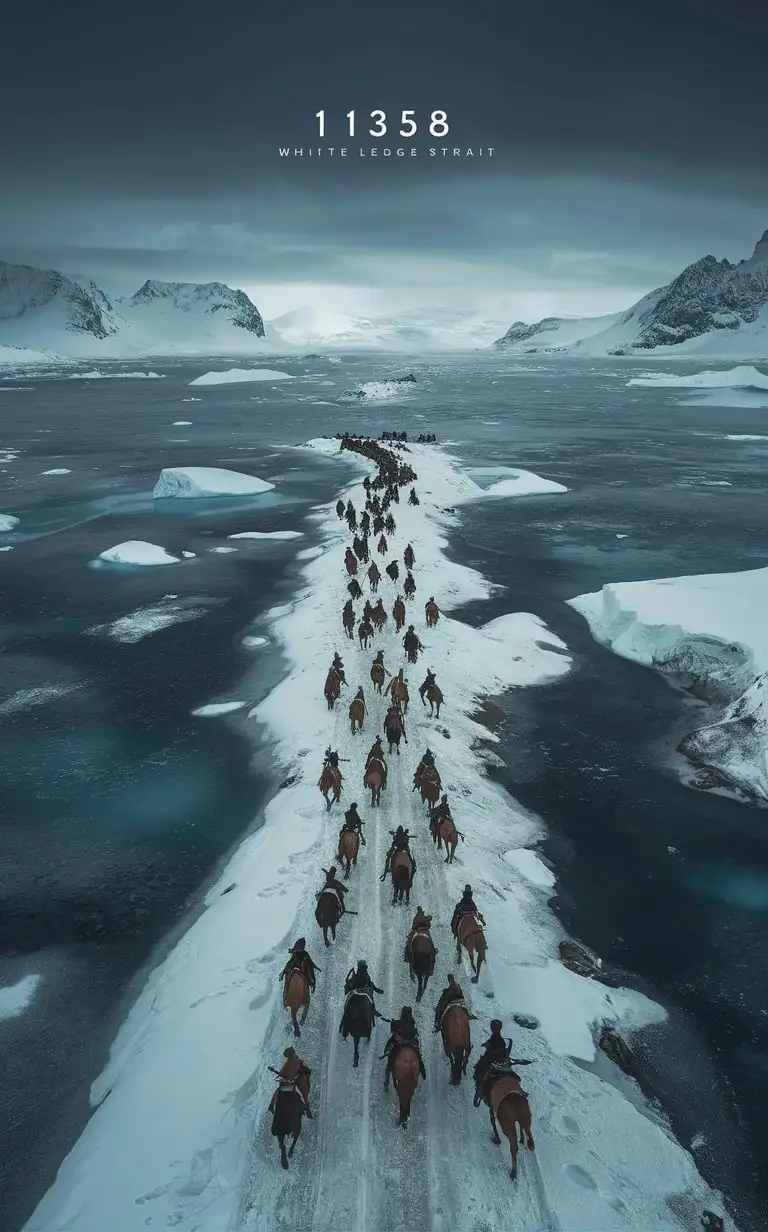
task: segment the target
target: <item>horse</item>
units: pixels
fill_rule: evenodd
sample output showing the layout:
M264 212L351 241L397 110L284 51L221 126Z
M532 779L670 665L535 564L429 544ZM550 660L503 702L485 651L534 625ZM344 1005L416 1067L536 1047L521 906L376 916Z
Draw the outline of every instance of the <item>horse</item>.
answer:
M306 1019L310 1003L310 988L306 977L302 971L294 970L288 974L284 984L283 997L284 1007L289 1008L295 1036L299 1037L301 1033L297 1016L297 1011L303 1006L303 1011L300 1021L302 1026Z
M378 589L378 585L381 578L380 572L375 562L373 562L368 569L367 573L372 593L376 593Z
M422 802L426 802L429 809L434 808L439 798L442 784L436 768L427 766L424 770L420 777L419 785Z
M428 628L434 627L438 621L440 613L436 603L432 599L425 605L425 611L426 623Z
M346 998L340 1028L340 1032L345 1040L351 1035L354 1043L353 1067L359 1067L359 1042L362 1037L370 1042L374 1021L374 1009L373 998L369 992L361 989L350 991Z
M402 708L404 714L408 712L409 694L407 684L402 677L398 676L393 678L390 688L393 700L399 702Z
M322 889L318 897L315 913L316 920L322 931L325 945L329 948L328 931L330 930L333 940L336 941L336 927L343 913L343 907L338 893L332 888Z
M273 1098L271 1108L273 1115L271 1130L272 1135L278 1138L282 1168L287 1170L301 1131L301 1123L305 1110L304 1100L293 1082L282 1081ZM290 1148L286 1153L285 1140L290 1135L293 1140Z
M413 549L409 542L404 552L404 562L407 569L410 570L413 568L415 561L415 557Z
M457 951L457 960L460 961L462 945L466 949L474 975L470 978L472 983L478 983L480 970L486 955L487 946L484 932L476 915L468 913L460 916L456 929ZM477 954L477 962L474 961Z
M406 636L408 643L406 649L407 659L407 663L414 664L417 662L419 650L423 648L418 638L414 636L413 641Z
M392 615L395 621L395 630L398 634L405 625L406 617L406 611L404 602L398 597L394 603Z
M332 803L338 803L341 794L342 778L340 771L330 764L326 762L323 768L318 784L320 790L326 801L327 810L330 810ZM329 799L329 794L333 790L333 800Z
M444 843L446 852L446 863L453 863L459 837L454 821L449 813L441 819L435 828L434 834L437 844L438 851L441 851Z
M374 757L367 765L364 775L364 787L371 789L371 807L379 806L381 802L381 794L382 788L386 781L386 771L383 763Z
M349 830L344 830L340 836L338 852L338 862L344 870L345 879L349 878L352 865L356 867L360 844L360 836L357 831Z
M390 710L385 718L385 737L388 743L388 752L390 757L394 747L399 757L399 748L401 737L405 736L404 728L399 713L397 717Z
M442 1014L440 1027L445 1054L449 1058L451 1073L450 1081L452 1085L460 1085L462 1076L466 1073L469 1056L471 1052L470 1023L469 1014L464 1002L451 1002Z
M527 1096L522 1090L519 1077L513 1073L495 1075L491 1072L483 1083L483 1099L489 1106L491 1123L493 1132L492 1141L498 1146L501 1142L498 1130L500 1126L509 1143L511 1159L511 1177L513 1181L517 1179L517 1161L518 1149L517 1130L519 1125L520 1144L526 1143L528 1150L534 1150L535 1146L531 1131L531 1112Z
M341 685L340 678L335 668L331 668L328 673L324 688L324 695L326 699L329 711L333 709L335 701L339 699Z
M419 1053L415 1046L408 1044L403 1044L399 1049L392 1067L392 1074L393 1084L399 1100L399 1117L396 1125L406 1127L409 1118L412 1100L418 1085L420 1073L420 1064Z
M440 708L444 701L444 698L441 690L437 684L435 683L429 685L426 691L426 697L430 704L430 717L436 712L436 716L439 720L440 714Z
M364 699L358 696L352 700L349 709L349 716L351 723L351 731L353 735L358 731L362 731L366 710Z
M356 576L358 564L356 556L350 548L347 548L345 555L345 566L350 577Z
M374 662L371 668L370 676L374 687L374 691L381 695L386 674L386 670L382 662Z
M356 599L361 598L363 593L359 583L356 578L352 578L347 587L349 593L353 600Z
M340 520L343 520L345 516L345 506L343 500L339 499L336 504L336 513Z
M407 955L409 966L410 978L417 980L417 990L416 1001L420 1002L430 978L434 973L435 958L437 951L428 929L417 930L407 943Z
M358 635L361 649L367 650L369 641L373 638L374 634L373 626L369 622L362 620L358 626Z
M413 880L413 866L409 851L395 851L392 857L390 867L393 889L392 905L405 901L407 906L410 902L410 891Z
M380 599L379 602L372 610L371 619L375 625L378 632L384 631L383 630L388 618L387 614L383 607Z
M404 583L403 589L406 599L411 599L416 591L416 585L415 581L409 572Z
M385 571L394 583L398 582L399 574L399 567L397 561L393 560L386 568Z
M387 542L386 538L384 534L382 534L379 539L377 546L377 549L380 555L386 555L388 550Z

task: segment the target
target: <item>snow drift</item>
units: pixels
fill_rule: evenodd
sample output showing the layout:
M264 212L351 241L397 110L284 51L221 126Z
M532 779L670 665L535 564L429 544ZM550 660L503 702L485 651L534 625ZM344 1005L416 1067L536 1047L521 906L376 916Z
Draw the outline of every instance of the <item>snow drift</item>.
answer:
M258 495L274 488L274 484L249 475L221 468L207 467L174 467L163 469L153 491L153 499L195 499L226 496Z
M723 708L721 718L689 735L680 749L695 762L712 768L724 779L761 800L768 801L768 626L764 618L768 599L768 568L749 571L607 585L599 592L578 596L568 602L587 619L594 637L620 655L679 676Z

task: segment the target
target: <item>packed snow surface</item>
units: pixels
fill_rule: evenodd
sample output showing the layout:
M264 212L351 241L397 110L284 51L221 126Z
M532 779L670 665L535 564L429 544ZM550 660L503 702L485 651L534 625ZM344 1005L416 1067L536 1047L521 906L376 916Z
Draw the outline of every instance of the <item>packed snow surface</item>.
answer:
M18 517L8 514L0 514L0 532L6 532L11 530L19 524L20 520Z
M725 705L719 720L698 730L683 743L683 750L696 761L714 767L732 783L768 801L768 620L768 568L742 572L692 576L604 586L601 591L576 597L568 602L585 617L595 638L624 657L672 672L702 684L709 696Z
M628 380L627 386L666 386L674 388L725 388L763 390L768 390L768 376L752 366L743 365L723 370L709 370L692 374L648 373Z
M154 499L179 498L196 499L206 497L256 495L273 489L275 485L253 476L221 468L207 467L175 467L163 469L153 491Z
M212 385L258 381L277 381L289 379L293 379L291 375L282 371L260 368L256 369L231 369L223 371L211 371L196 378L189 382L190 386Z
M428 649L410 675L412 693L428 665L434 668L447 702L439 723L413 698L407 717L409 743L393 758L381 809L371 809L361 783L365 756L383 715L383 699L373 699L368 682L372 653L342 639L340 613L348 594L341 559L347 539L331 503L319 510L326 552L303 565L303 588L295 599L268 612L273 637L290 664L290 674L250 713L274 741L274 758L284 782L265 810L263 826L246 838L206 897L206 908L151 977L114 1042L108 1066L92 1087L93 1116L28 1225L28 1232L137 1232L172 1227L180 1232L268 1232L281 1228L315 1232L446 1232L453 1228L491 1232L682 1231L694 1228L701 1208L722 1209L684 1151L661 1122L583 1064L596 1056L592 1025L605 1019L627 1030L659 1019L664 1012L644 996L576 976L556 959L561 929L546 905L551 891L528 851L541 836L540 827L484 773L482 750L499 739L475 718L480 701L511 689L543 686L571 669L567 649L534 614L513 611L476 629L450 616L452 611L489 597L493 587L478 572L450 561L444 551L466 481L457 461L438 449L412 447L421 505L397 505L393 556L414 545L418 593L411 616ZM519 1180L512 1189L507 1154L490 1145L487 1109L473 1110L470 1079L454 1090L430 1018L454 956L448 921L466 880L487 920L488 962L476 987L465 965L457 972L472 1013L475 1056L493 1017L502 1017L518 1054L534 1061L524 1077L534 1116L535 1153L521 1152ZM344 975L362 955L384 990L378 1009L389 1017L414 1000L402 946L417 902L432 912L439 967L421 1006L415 1006L428 1078L416 1092L410 1127L397 1130L394 1096L382 1090L384 1026L362 1047L360 1069L351 1067L351 1047L339 1035ZM290 1034L277 980L290 943L302 934L323 968L298 1048L311 1067L314 1120L305 1122L290 1172L282 1172L266 1109L275 1081L266 1066L280 1065ZM349 908L359 913L342 920L333 947L324 951L313 916L315 895L335 851L341 810L327 813L316 788L324 749L331 743L346 759L342 807L358 799L368 842L350 879ZM426 746L432 746L465 841L449 867L426 837L425 811L411 790L413 771ZM419 866L410 910L395 909L379 877L395 823L409 825ZM350 737L346 698L329 714L322 686L335 647L343 651L349 683L363 681L370 710L361 737ZM398 671L403 651L391 623L378 642L390 671ZM424 629L423 600L434 592L444 613L435 630ZM515 1011L540 1018L540 1030L521 1031L510 1020ZM360 509L364 501L361 476L342 493ZM388 610L396 592L382 582ZM331 453L326 441L309 443Z
M151 566L166 565L179 562L179 558L168 553L163 547L144 541L126 541L100 553L98 559L111 563L131 565Z
M228 539L237 540L243 539L262 540L290 540L304 536L302 532L287 530L282 531L262 532L250 531L235 533L228 536Z
M29 1006L40 983L41 977L37 974L29 974L12 985L0 986L0 1021L22 1015Z

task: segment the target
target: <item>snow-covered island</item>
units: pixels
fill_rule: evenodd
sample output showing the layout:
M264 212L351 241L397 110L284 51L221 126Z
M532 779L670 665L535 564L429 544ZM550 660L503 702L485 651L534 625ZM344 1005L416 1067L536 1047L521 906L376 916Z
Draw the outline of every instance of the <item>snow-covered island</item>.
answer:
M258 495L274 488L274 484L256 477L222 468L208 467L172 467L163 469L153 491L153 499L196 499L216 497Z
M268 612L269 639L289 661L289 674L249 714L272 741L279 789L264 810L263 826L248 835L208 892L188 931L151 975L116 1038L107 1066L91 1088L93 1115L25 1232L136 1232L173 1227L178 1232L272 1232L279 1227L334 1232L455 1227L490 1232L649 1232L695 1232L702 1209L724 1210L660 1114L600 1050L606 1027L625 1036L665 1017L663 1008L637 992L604 982L599 962L581 975L561 961L567 939L548 905L555 878L537 850L542 827L484 773L499 738L480 721L482 701L511 689L543 688L571 669L569 650L534 614L512 611L475 628L450 613L490 597L494 588L482 575L449 559L444 550L461 501L482 498L482 490L446 451L412 444L409 457L419 474L420 506L398 505L393 551L414 545L421 594L440 596L441 621L430 637L429 657L450 707L439 723L417 704L408 710L408 743L390 763L390 780L381 809L370 809L359 788L371 735L351 739L346 703L329 713L322 690L348 590L341 562L347 537L331 503L314 514L322 523L323 552L302 562L303 587L295 599ZM471 1081L451 1089L442 1045L430 1028L435 1000L448 970L456 970L473 1013L472 1036L476 1053L492 1018L501 1017L519 1055L534 1062L524 1073L534 1115L535 1153L524 1152L514 1190L507 1160L490 1142L487 1109L473 1109ZM379 1007L388 1017L414 1003L428 1079L418 1090L408 1131L397 1130L393 1095L382 1090L381 1025L353 1070L349 1046L339 1036L345 972L363 955L382 988ZM299 1047L311 1068L315 1120L305 1123L290 1172L282 1171L266 1110L289 1036L279 978L288 947L301 934L322 967ZM314 906L322 874L336 851L340 813L326 813L316 786L324 750L330 744L347 757L343 803L359 798L368 842L349 881L349 906L359 914L342 920L334 946L318 954ZM452 866L437 858L425 837L424 811L411 790L414 768L427 745L432 748L466 837ZM487 919L488 959L476 987L453 961L451 910L468 880ZM418 843L419 869L411 912L396 912L379 878L394 823L408 824ZM432 912L439 971L422 1004L415 1006L402 946L417 900ZM343 644L347 678L368 681L371 658L353 642ZM341 491L360 508L370 465L360 460L357 479ZM390 627L379 642L390 668L401 660L401 643ZM339 453L339 441L309 442L325 454ZM215 701L202 709L210 716L236 704Z
M768 803L768 620L768 568L748 571L605 585L600 592L582 595L568 602L586 618L594 637L620 655L675 675L722 708L718 719L687 736L679 748L695 763L714 769L722 781L733 785L764 803Z

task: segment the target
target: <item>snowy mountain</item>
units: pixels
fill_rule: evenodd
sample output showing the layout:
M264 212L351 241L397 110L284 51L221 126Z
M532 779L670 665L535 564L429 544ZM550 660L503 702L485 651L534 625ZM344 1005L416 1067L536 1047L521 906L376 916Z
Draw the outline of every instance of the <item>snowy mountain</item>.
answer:
M702 354L732 358L765 358L768 354L768 230L757 243L751 257L736 264L707 255L687 267L670 283L649 293L625 313L606 318L587 318L566 323L554 317L530 326L518 321L493 345L523 353L562 350L589 355L674 354Z
M297 346L327 349L377 349L409 352L470 350L488 345L498 333L500 321L449 309L431 307L411 309L395 315L360 316L331 310L303 307L284 314L270 323L285 341Z
M265 340L265 330L261 314L245 293L217 282L204 284L147 281L131 298L111 299L93 281L73 279L59 272L0 262L0 346L57 352L59 356L115 358L140 354L263 353L272 349Z

